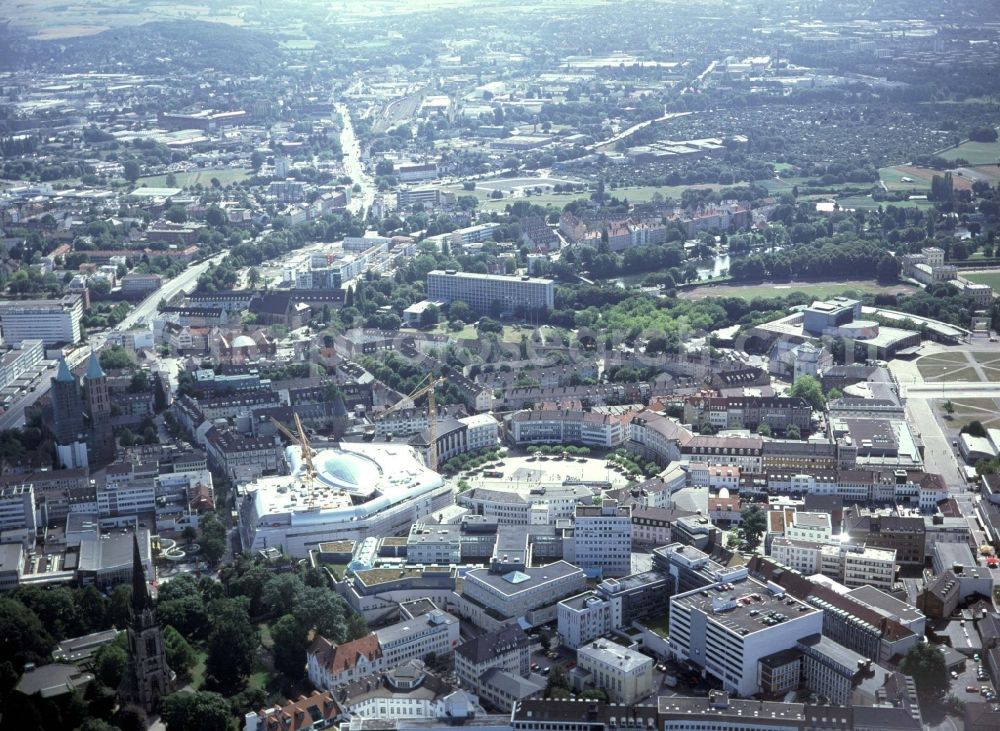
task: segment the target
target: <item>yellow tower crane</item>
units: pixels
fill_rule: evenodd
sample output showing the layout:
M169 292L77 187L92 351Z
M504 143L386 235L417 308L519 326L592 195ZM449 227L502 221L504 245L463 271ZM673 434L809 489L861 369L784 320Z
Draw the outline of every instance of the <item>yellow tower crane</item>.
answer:
M292 412L298 434L294 433L283 424L272 416L270 420L281 433L293 443L298 444L300 447L303 463L306 469L307 480L311 484L316 475L313 459L316 453L314 448L310 444L305 430L297 413Z
M409 395L381 413L376 418L381 419L402 408L406 404L426 394L427 398L428 426L430 435L429 441L428 466L433 470L437 471L436 419L435 387L446 379L435 376L426 385L420 386Z

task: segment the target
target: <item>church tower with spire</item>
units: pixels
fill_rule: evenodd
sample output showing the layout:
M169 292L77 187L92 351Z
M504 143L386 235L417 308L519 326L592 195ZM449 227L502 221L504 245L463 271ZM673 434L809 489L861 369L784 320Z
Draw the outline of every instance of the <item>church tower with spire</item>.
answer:
M148 591L137 536L133 535L132 601L130 621L127 628L128 648L128 662L119 692L121 703L135 704L150 712L157 710L163 696L171 692L171 672L167 666L162 628L157 621L151 598Z
M88 467L88 458L86 446L83 403L79 382L70 370L65 358L60 358L56 375L51 381L51 406L49 426L53 435L60 464L66 468Z
M114 460L116 453L115 442L111 422L111 403L106 375L101 366L96 352L92 350L84 377L84 391L87 410L89 418L88 449L90 462L105 463Z

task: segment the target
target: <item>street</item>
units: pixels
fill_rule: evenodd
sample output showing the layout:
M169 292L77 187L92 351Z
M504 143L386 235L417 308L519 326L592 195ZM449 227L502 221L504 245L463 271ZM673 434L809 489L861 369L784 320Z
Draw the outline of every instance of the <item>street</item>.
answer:
M342 119L341 144L343 155L343 167L345 172L354 182L361 186L361 191L359 195L353 194L347 209L354 213L364 213L370 209L375 197L375 189L373 181L365 172L360 155L360 146L355 133L350 113L345 104L340 103L335 106Z

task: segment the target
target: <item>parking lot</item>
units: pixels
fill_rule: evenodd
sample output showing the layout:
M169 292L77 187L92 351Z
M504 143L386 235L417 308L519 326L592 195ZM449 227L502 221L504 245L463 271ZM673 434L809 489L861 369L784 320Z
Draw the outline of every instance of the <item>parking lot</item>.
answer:
M961 700L967 702L981 700L994 700L996 696L996 691L980 654L978 662L975 655L965 662L963 667L950 672L951 692ZM983 689L987 690L984 694Z

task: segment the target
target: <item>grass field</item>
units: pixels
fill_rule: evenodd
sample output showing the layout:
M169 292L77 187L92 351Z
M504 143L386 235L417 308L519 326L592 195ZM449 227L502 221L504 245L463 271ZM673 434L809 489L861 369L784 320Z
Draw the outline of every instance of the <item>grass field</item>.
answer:
M1000 142L986 143L968 141L961 144L956 148L950 148L936 154L944 159L953 160L960 158L967 160L972 165L995 163L1000 159Z
M966 426L972 421L978 421L988 428L1000 427L1000 412L996 400L990 399L964 399L951 401L955 411L946 417L951 428L960 429Z
M808 282L752 285L726 285L702 286L680 291L679 296L688 299L701 299L709 297L735 297L745 299L782 297L796 292L807 294L817 299L824 299L850 292L859 294L868 293L885 293L889 291L903 292L910 291L911 287L905 285L887 288L873 281L855 281L853 282L827 283Z
M212 178L217 178L223 186L235 182L240 182L252 175L252 171L248 169L236 168L210 168L174 173L176 180L176 187L191 187L200 182L204 187L210 187ZM138 178L137 185L154 188L159 187L167 187L166 180L167 175L157 175Z
M963 273L962 276L971 281L976 283L989 285L993 289L995 294L1000 294L1000 271L993 271L987 272L977 272Z
M929 201L925 199L921 199L892 202L882 202L873 200L870 196L849 196L837 200L841 209L856 209L860 210L871 209L875 209L881 206L886 207L890 205L898 207L931 208L934 205Z
M903 166L896 166L894 167L882 168L879 172L881 181L886 188L891 191L926 191L931 189L930 180L915 175L913 169L908 169ZM903 178L907 179L905 182Z
M917 367L926 382L980 382L981 380L974 368L970 367L959 367L944 365L936 365L932 364L928 365L918 363Z

